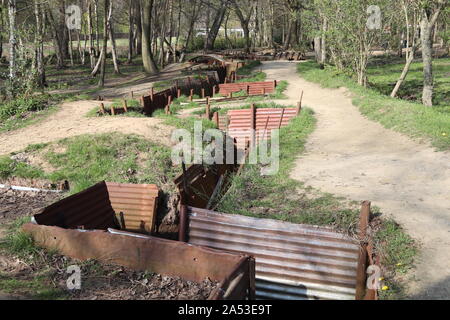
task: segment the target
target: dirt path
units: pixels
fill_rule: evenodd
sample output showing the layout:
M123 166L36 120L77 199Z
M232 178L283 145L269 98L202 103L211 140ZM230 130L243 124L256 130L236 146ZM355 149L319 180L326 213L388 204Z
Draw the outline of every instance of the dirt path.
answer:
M0 134L0 155L21 150L31 144L51 142L64 138L71 137L83 134L97 134L111 132L119 132L127 134L137 134L156 142L161 143L166 145L170 145L170 135L172 127L162 124L163 120L156 118L138 118L115 116L117 117L95 117L91 118L85 117L86 113L99 105L99 101L77 101L73 102L64 103L57 112L35 125L12 131Z
M286 80L290 83L286 93L293 103L297 100L301 90L304 90L303 104L313 109L318 120L317 127L307 143L306 153L299 158L291 176L321 190L356 200L369 200L385 214L392 216L407 229L408 233L421 242L421 252L416 265L415 274L410 277L408 292L411 298L450 299L450 154L446 152L436 152L429 146L417 143L398 133L384 128L380 125L363 117L352 103L348 92L343 89L325 89L299 78L294 62L264 62L263 71L267 73L269 79Z

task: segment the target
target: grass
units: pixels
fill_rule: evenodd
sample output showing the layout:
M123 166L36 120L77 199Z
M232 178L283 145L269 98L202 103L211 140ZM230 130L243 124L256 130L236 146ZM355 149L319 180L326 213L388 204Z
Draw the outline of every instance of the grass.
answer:
M384 57L377 57L368 68L369 86L379 92L385 95L390 95L393 88L402 71L404 64L404 59L398 60L392 58L388 60ZM442 58L440 59L434 59L433 64L434 86L434 97L433 101L435 105L433 109L443 112L450 113L450 58ZM408 74L397 95L401 99L420 103L422 94L423 82L423 65L421 61L412 62Z
M416 139L429 141L439 150L450 150L450 112L446 103L448 103L448 95L443 95L437 94L436 99L440 99L439 104L434 107L426 107L418 103L397 98L391 98L382 92L380 83L384 81L382 76L374 74L373 76L369 73L369 83L375 83L372 87L366 88L357 85L352 79L345 75L338 73L333 67L327 66L324 70L320 70L318 64L312 62L298 63L298 71L301 76L307 80L321 84L324 87L331 88L346 87L354 94L353 103L358 106L362 114L373 120L380 122L385 127L398 131ZM441 80L438 76L443 74L437 71L436 81L439 85L440 81L445 85L438 87L437 92L447 87L447 80ZM393 67L388 65L386 71L392 73L391 77L396 77L400 74L388 70ZM444 59L444 64L447 63L448 59ZM378 66L381 70L385 66ZM419 91L419 86L415 90ZM447 96L443 100L442 96Z
M71 186L71 193L76 193L102 180L106 180L127 183L155 183L165 191L173 190L174 186L171 182L177 173L177 168L172 167L170 148L158 145L136 136L113 133L114 134L83 135L72 138L64 139L50 145L35 145L28 148L25 152L37 154L48 162L54 170L45 173L42 169L12 159L8 156L0 157L0 177L7 178L11 176L27 178L40 178L55 181L68 180Z
M145 117L143 110L141 106L139 101L135 99L126 99L128 112L124 113L119 113L114 116L138 117ZM123 99L114 99L112 104L105 106L105 110L109 113L112 107L119 111L123 110ZM88 112L85 116L88 117L96 117L111 116L110 113L103 114L99 113L99 108L95 107Z
M220 211L264 218L272 218L297 223L334 226L341 230L353 230L358 218L358 210L342 209L341 200L329 194L321 193L306 187L302 183L290 178L289 174L293 167L296 158L303 150L309 134L314 130L315 120L311 109L305 108L300 115L292 120L289 126L280 129L280 153L279 172L274 175L260 175L261 165L246 165L240 175L234 177L230 189L221 200L218 209ZM264 104L257 107L273 107L273 104Z
M240 174L233 177L229 190L222 197L217 207L217 211L256 217L276 219L290 222L326 226L330 226L354 236L357 231L360 206L355 202L350 202L328 193L324 193L306 186L301 182L290 178L290 174L295 164L298 155L302 153L309 134L314 130L315 120L312 110L308 108L304 108L299 116L293 119L290 124L280 130L280 153L279 172L274 175L261 175L262 165L246 165ZM373 226L376 249L382 259L385 281L390 290L380 292L383 299L401 297L404 293L402 283L398 276L405 273L411 268L416 251L415 243L394 220L381 218L377 208L371 209L377 218ZM274 107L274 104L265 104L260 107Z

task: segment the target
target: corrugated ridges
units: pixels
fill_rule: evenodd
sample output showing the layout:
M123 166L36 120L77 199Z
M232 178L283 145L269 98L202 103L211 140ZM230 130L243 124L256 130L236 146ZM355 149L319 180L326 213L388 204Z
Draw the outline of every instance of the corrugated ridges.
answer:
M306 225L295 224L268 219L259 219L237 215L222 214L202 209L189 208L190 213L189 224L189 243L235 252L242 252L256 257L256 278L270 280L268 285L261 285L261 281L257 281L257 297L262 298L289 298L354 299L355 295L357 261L359 252L359 244L347 236L337 232L330 228ZM287 284L293 287L288 290Z
M119 219L120 212L124 212L125 230L152 232L155 224L156 212L159 191L157 186L153 184L125 184L106 182L111 205L117 216Z

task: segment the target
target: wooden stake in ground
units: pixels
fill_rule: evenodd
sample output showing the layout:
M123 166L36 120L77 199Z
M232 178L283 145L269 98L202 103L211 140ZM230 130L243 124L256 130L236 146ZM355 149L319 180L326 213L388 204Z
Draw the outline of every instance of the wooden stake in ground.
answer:
M207 103L206 108L206 114L205 114L207 119L210 120L210 105L211 104Z
M127 103L126 99L123 99L123 108L125 113L128 112Z

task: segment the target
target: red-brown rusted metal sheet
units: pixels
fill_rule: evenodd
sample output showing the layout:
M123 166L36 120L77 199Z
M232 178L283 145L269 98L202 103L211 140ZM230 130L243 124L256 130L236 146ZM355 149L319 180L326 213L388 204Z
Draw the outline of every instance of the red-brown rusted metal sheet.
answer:
M187 237L189 243L234 252L240 252L254 256L256 260L256 298L283 299L355 299L357 267L360 247L359 242L330 228L300 224L295 224L269 219L260 219L238 215L224 214L202 209L188 207L188 228Z
M217 164L206 166L198 164L194 164L189 166L185 173L183 173L174 179L174 181L181 195L181 203L184 204L204 208L206 207L213 194L220 177L223 176L225 180L223 184L225 186L230 173L234 172L237 168L237 164ZM184 182L186 182L187 189L186 191Z
M156 217L158 196L158 189L156 185L146 184L124 184L108 182L103 181L89 188L55 203L43 209L37 214L34 217L38 224L67 228L102 229L123 227L122 228L126 230L149 233L153 231ZM120 227L117 222L124 224Z
M275 83L272 81L268 81L264 82L247 82L231 83L219 84L219 94L224 95L228 95L229 93L233 93L242 91L246 91L250 95L261 94L262 92L267 93L273 93L275 90Z
M292 118L294 118L298 113L298 108L256 108L253 116L252 109L247 109L229 110L226 116L219 116L219 128L228 130L228 135L236 139L237 148L242 149L252 138L252 127L254 122L255 130L255 142L257 143L262 140L271 138L271 129L278 129L288 125Z
M103 231L87 231L73 230L27 223L21 228L33 237L37 244L48 249L56 250L62 254L80 260L95 259L99 261L123 266L138 270L146 270L164 275L181 277L186 280L200 282L207 278L220 282L219 287L211 293L209 299L243 299L251 294L251 280L254 276L250 257L243 254L234 254L192 245L186 243L147 236L134 237L131 233L127 235L113 234Z

